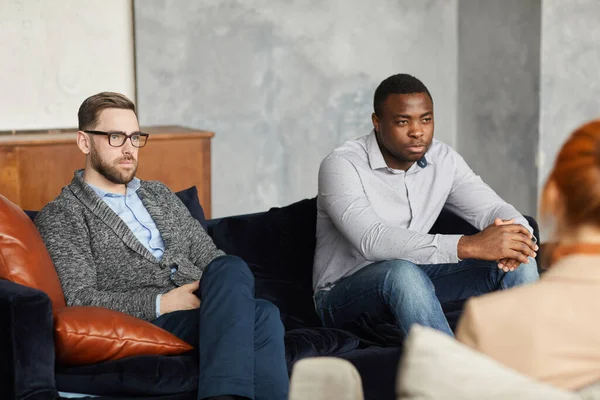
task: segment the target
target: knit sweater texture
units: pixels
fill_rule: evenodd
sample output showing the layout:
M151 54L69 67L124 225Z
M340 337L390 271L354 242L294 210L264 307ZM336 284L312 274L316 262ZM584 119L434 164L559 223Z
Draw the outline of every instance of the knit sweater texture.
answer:
M156 319L156 295L166 293L179 285L187 284L200 279L207 265L214 259L225 254L217 248L210 237L175 194L162 183L155 181L142 181L137 193L156 225L165 243L165 251L160 261L139 241L125 223L93 190L83 179L82 170L76 172L71 184L65 187L57 198L45 206L36 217L35 223L44 241L58 274L67 304L71 306L79 305L105 307L147 320ZM177 269L171 281L170 277L173 266Z

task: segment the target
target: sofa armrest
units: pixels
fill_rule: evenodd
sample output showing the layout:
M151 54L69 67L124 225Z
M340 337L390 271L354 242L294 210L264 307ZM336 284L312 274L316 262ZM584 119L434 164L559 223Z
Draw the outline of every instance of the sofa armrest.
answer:
M0 278L0 399L32 400L53 399L58 398L54 377L55 359L52 309L50 299L46 294L38 290L20 285Z

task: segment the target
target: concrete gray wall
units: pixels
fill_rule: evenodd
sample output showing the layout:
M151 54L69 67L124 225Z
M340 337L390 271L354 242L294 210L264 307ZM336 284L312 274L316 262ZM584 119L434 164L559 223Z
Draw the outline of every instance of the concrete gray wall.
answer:
M541 189L553 165L556 154L565 140L575 128L592 119L600 118L600 2L596 0L544 0L542 10L541 85L540 130L540 159L539 188Z
M524 213L536 215L539 192L561 143L576 126L600 115L600 45L600 3L596 0L377 0L286 1L248 0L240 1L138 0L134 2L137 96L140 119L143 124L177 124L216 131L213 147L213 216L220 216L257 211L316 195L318 166L322 158L341 142L366 134L371 128L372 94L381 79L398 72L413 73L429 86L436 104L436 137L455 146L471 166L497 192Z
M507 201L524 213L535 216L537 201L537 168L535 164L538 146L540 42L541 0L460 0L458 15L458 88L457 149L476 173Z
M436 107L436 137L453 145L456 130L457 42L457 0L381 0L279 1L255 0L233 1L209 0L139 0L134 2L138 115L142 124L177 124L214 131L212 167L213 187L213 213L215 217L263 210L316 195L318 166L323 157L342 142L368 133L371 129L372 97L376 86L389 75L400 72L411 73L422 79L432 92Z

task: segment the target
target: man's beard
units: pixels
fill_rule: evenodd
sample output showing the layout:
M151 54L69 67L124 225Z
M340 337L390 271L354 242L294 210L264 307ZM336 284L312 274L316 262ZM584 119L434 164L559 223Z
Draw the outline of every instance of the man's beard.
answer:
M117 160L116 163L126 160L134 161L134 168L129 172L122 172L118 170L116 166L110 164L100 157L99 156L97 150L92 146L91 157L91 165L93 169L103 176L109 181L115 184L128 184L135 176L137 169L137 162L132 156L125 156Z

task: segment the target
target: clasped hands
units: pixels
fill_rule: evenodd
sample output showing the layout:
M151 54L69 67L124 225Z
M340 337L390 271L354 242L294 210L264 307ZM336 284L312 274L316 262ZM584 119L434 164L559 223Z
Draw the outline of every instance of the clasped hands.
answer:
M503 258L498 261L498 268L499 268L506 272L513 271L522 263L519 259ZM532 234L528 230L529 236L529 241L524 242L527 247L526 252L522 252L525 256L535 258L537 255L537 251L539 247L536 243L534 238ZM515 223L514 218L509 220L503 220L496 218L494 222L494 226L510 225ZM525 263L529 263L528 257Z
M497 261L499 268L506 272L513 271L522 263L529 263L529 257L536 257L539 248L532 234L523 225L515 224L515 219L503 220L496 218L494 223L475 235L461 237L458 243L458 257L461 259L471 258L492 261Z

